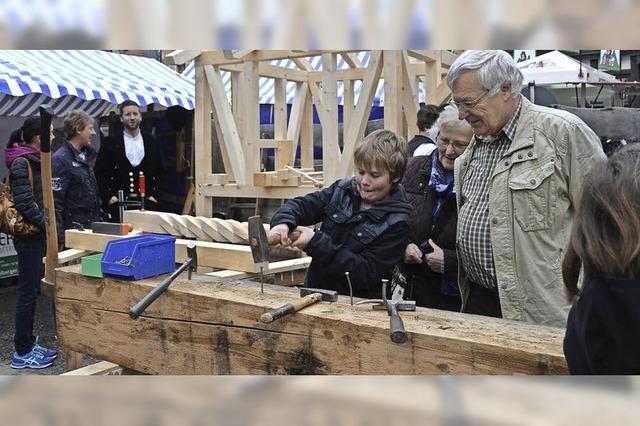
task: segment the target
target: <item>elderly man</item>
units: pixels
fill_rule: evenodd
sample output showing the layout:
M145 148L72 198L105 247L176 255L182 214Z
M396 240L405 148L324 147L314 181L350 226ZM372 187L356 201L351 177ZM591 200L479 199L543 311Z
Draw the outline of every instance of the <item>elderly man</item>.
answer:
M473 128L475 135L467 151L455 161L455 181L458 210L457 247L461 263L460 286L464 312L556 326L565 326L569 307L564 296L561 266L563 252L568 240L583 178L593 161L605 158L598 138L584 122L569 112L536 106L519 94L523 78L514 60L505 51L465 51L451 66L446 79L452 91L452 103L458 106L460 119L465 119Z

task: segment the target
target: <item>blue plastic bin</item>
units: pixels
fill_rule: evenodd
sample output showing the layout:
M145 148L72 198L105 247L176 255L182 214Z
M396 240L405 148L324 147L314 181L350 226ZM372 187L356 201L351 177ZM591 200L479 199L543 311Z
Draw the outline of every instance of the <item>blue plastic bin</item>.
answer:
M175 271L175 236L150 234L149 235L137 236L113 240L108 242L102 257L101 265L102 273L127 278L138 280Z

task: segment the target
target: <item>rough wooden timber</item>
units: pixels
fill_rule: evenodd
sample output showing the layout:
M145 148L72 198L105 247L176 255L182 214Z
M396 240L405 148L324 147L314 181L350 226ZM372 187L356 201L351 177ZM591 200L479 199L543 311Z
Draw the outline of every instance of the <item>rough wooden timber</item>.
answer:
M562 350L564 330L497 319L418 308L417 312L401 314L410 339L403 345L393 344L389 338L389 320L386 313L349 305L346 297L333 304L322 302L270 324L262 324L258 319L263 312L299 297L295 289L265 285L264 295L255 283L237 282L216 283L209 277L196 276L190 281L180 278L135 321L127 316L128 309L149 291L161 278L133 282L82 277L78 265L58 269L56 304L58 337L66 348L91 355L140 372L156 374L505 374L563 374L567 372Z

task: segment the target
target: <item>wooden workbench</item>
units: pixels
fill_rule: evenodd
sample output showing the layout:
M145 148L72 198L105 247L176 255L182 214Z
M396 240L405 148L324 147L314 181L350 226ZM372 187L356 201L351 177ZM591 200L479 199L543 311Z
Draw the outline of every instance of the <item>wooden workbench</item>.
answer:
M410 339L404 344L393 344L389 338L389 319L384 311L373 311L367 306L350 307L348 297L341 296L337 303L322 302L270 324L263 324L258 319L263 312L296 299L299 295L296 289L266 285L263 295L257 283L238 281L217 282L212 277L196 276L190 281L181 276L136 320L129 319L128 309L145 295L162 277L138 281L124 281L110 278L100 279L81 276L79 265L58 268L56 295L57 331L61 344L68 350L85 353L143 373L160 374L566 374L567 370L562 351L564 330L491 318L420 308L415 312L401 312Z

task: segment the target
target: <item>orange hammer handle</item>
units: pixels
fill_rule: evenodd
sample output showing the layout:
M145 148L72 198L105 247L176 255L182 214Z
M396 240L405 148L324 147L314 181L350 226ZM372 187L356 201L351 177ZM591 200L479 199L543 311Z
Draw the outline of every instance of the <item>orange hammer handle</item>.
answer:
M293 303L288 303L278 308L269 311L261 315L260 321L264 323L270 323L282 317L292 313L296 312L309 305L316 303L322 299L322 295L319 293L313 293L308 295Z

